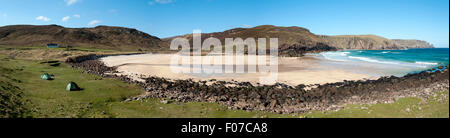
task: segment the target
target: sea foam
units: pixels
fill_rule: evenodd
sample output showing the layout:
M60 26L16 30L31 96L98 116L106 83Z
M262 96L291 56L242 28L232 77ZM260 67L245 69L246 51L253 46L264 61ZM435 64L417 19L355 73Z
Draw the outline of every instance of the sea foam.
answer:
M414 63L424 65L438 65L438 63L426 62L421 62L417 61Z
M356 61L373 63L378 64L386 64L390 65L403 66L419 68L426 68L434 66L439 65L439 63L420 61L415 61L411 62L403 61L380 59L371 57L359 56L358 56L362 51L339 51L335 52L324 52L319 54L324 58L328 60L343 62L352 61ZM389 51L383 51L377 53L390 54L400 54L399 52ZM356 52L357 53L352 53L352 52Z
M381 61L378 60L365 57L347 56L349 57L347 58L355 59L363 61L376 63L389 64L394 64L398 65L401 63L397 62Z

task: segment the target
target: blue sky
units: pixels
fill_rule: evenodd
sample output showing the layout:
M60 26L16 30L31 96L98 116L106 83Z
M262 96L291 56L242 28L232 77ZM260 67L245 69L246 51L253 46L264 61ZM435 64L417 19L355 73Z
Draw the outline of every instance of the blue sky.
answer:
M418 39L425 40L441 47L448 47L449 41L449 0L0 0L0 26L19 24L31 24L35 25L56 24L68 27L93 27L97 25L103 25L131 27L161 38L190 33L195 29L200 29L204 32L216 32L238 27L251 27L267 24L281 26L296 26L305 27L315 34L332 35L373 34L392 39Z

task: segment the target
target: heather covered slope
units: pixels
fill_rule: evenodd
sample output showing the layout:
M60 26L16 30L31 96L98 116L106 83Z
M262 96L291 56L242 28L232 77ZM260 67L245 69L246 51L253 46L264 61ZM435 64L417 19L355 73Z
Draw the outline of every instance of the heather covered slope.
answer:
M56 43L66 47L68 45L76 47L89 48L133 51L142 50L157 50L161 49L161 41L159 38L137 30L129 28L119 27L100 26L93 28L66 28L61 26L53 25L36 26L32 25L16 25L12 26L8 26L0 27L0 45L17 46L44 46L49 43Z

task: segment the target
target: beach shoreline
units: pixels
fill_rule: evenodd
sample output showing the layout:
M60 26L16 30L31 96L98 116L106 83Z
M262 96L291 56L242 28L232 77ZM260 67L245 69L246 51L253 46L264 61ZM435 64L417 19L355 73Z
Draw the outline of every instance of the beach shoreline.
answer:
M150 76L161 77L174 80L183 80L192 79L196 81L206 81L214 79L220 81L226 81L249 82L256 86L259 82L259 78L267 76L265 73L249 73L217 74L197 74L175 73L171 70L170 64L170 60L173 55L169 54L144 54L142 55L109 56L99 59L109 67L116 67L117 75L125 75L135 79L136 80L143 76ZM322 84L340 82L345 81L371 79L377 79L368 74L358 73L354 73L350 71L337 68L331 68L324 65L324 62L330 62L323 59L318 58L314 56L306 56L302 57L279 57L278 60L279 64L277 73L278 77L277 82L286 84L291 86L295 86L301 84L307 85L316 84ZM242 66L248 66L247 62ZM267 85L274 85L272 84L264 84Z

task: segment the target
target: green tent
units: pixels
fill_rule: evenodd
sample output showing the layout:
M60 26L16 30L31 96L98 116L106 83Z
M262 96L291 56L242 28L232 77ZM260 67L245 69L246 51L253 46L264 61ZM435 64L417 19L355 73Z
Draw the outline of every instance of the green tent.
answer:
M77 84L73 82L69 82L66 87L66 90L69 91L75 91L80 90L80 89Z
M41 78L41 79L46 80L51 80L51 76L47 73L46 73L42 75Z

